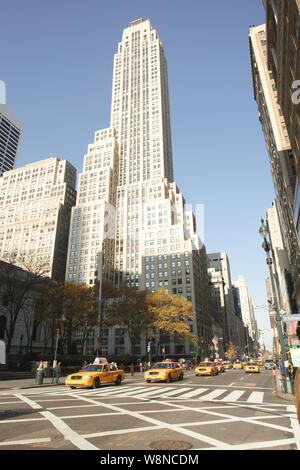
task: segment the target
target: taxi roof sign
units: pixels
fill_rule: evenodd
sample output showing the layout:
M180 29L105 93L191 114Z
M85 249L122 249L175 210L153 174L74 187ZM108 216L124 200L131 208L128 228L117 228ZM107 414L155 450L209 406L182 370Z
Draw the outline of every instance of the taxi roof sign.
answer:
M94 361L94 364L107 363L108 363L107 359L103 357L96 357Z

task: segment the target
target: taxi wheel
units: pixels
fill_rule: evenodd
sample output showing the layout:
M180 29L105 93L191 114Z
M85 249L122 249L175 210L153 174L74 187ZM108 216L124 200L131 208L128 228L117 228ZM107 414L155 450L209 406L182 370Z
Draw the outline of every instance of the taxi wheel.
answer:
M170 383L171 381L171 374L169 374L166 380L167 383Z
M118 385L116 386L121 385L121 376L119 375L116 380L115 383L115 385Z
M93 383L93 388L95 389L100 387L100 381L99 377L96 377Z
M179 380L183 380L183 374L181 373L179 377Z

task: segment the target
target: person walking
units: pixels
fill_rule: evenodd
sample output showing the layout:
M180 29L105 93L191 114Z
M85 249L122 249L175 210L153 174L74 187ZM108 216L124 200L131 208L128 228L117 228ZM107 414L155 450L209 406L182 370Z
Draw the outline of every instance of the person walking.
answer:
M57 385L59 382L59 378L61 375L61 364L60 362L55 366L54 370L55 374L55 381Z
M132 363L130 367L131 371L131 374L133 377L134 373L134 364Z

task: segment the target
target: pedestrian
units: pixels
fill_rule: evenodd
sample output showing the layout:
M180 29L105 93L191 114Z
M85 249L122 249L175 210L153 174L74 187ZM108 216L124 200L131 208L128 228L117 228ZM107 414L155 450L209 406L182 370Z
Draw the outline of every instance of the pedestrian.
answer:
M141 361L139 365L140 367L140 372L143 372L143 364Z
M131 374L133 377L134 373L134 364L132 363L130 367L131 371Z
M59 382L59 378L61 375L61 364L60 362L55 366L54 370L55 374L55 379L57 385Z
M88 365L87 361L84 361L82 365L82 369L83 369Z

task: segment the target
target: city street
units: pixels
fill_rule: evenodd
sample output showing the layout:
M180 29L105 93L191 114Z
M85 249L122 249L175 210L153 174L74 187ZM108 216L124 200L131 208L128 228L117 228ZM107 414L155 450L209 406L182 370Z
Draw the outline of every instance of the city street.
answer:
M0 450L80 450L143 451L176 449L181 450L295 450L300 450L300 427L297 420L295 406L293 402L282 399L274 392L274 379L271 372L263 370L258 374L247 374L242 370L230 370L213 377L196 377L193 371L187 371L183 381L169 383L145 383L142 373L137 373L132 377L129 373L121 386L104 386L99 389L80 389L72 390L63 385L34 388L4 390L0 392Z

